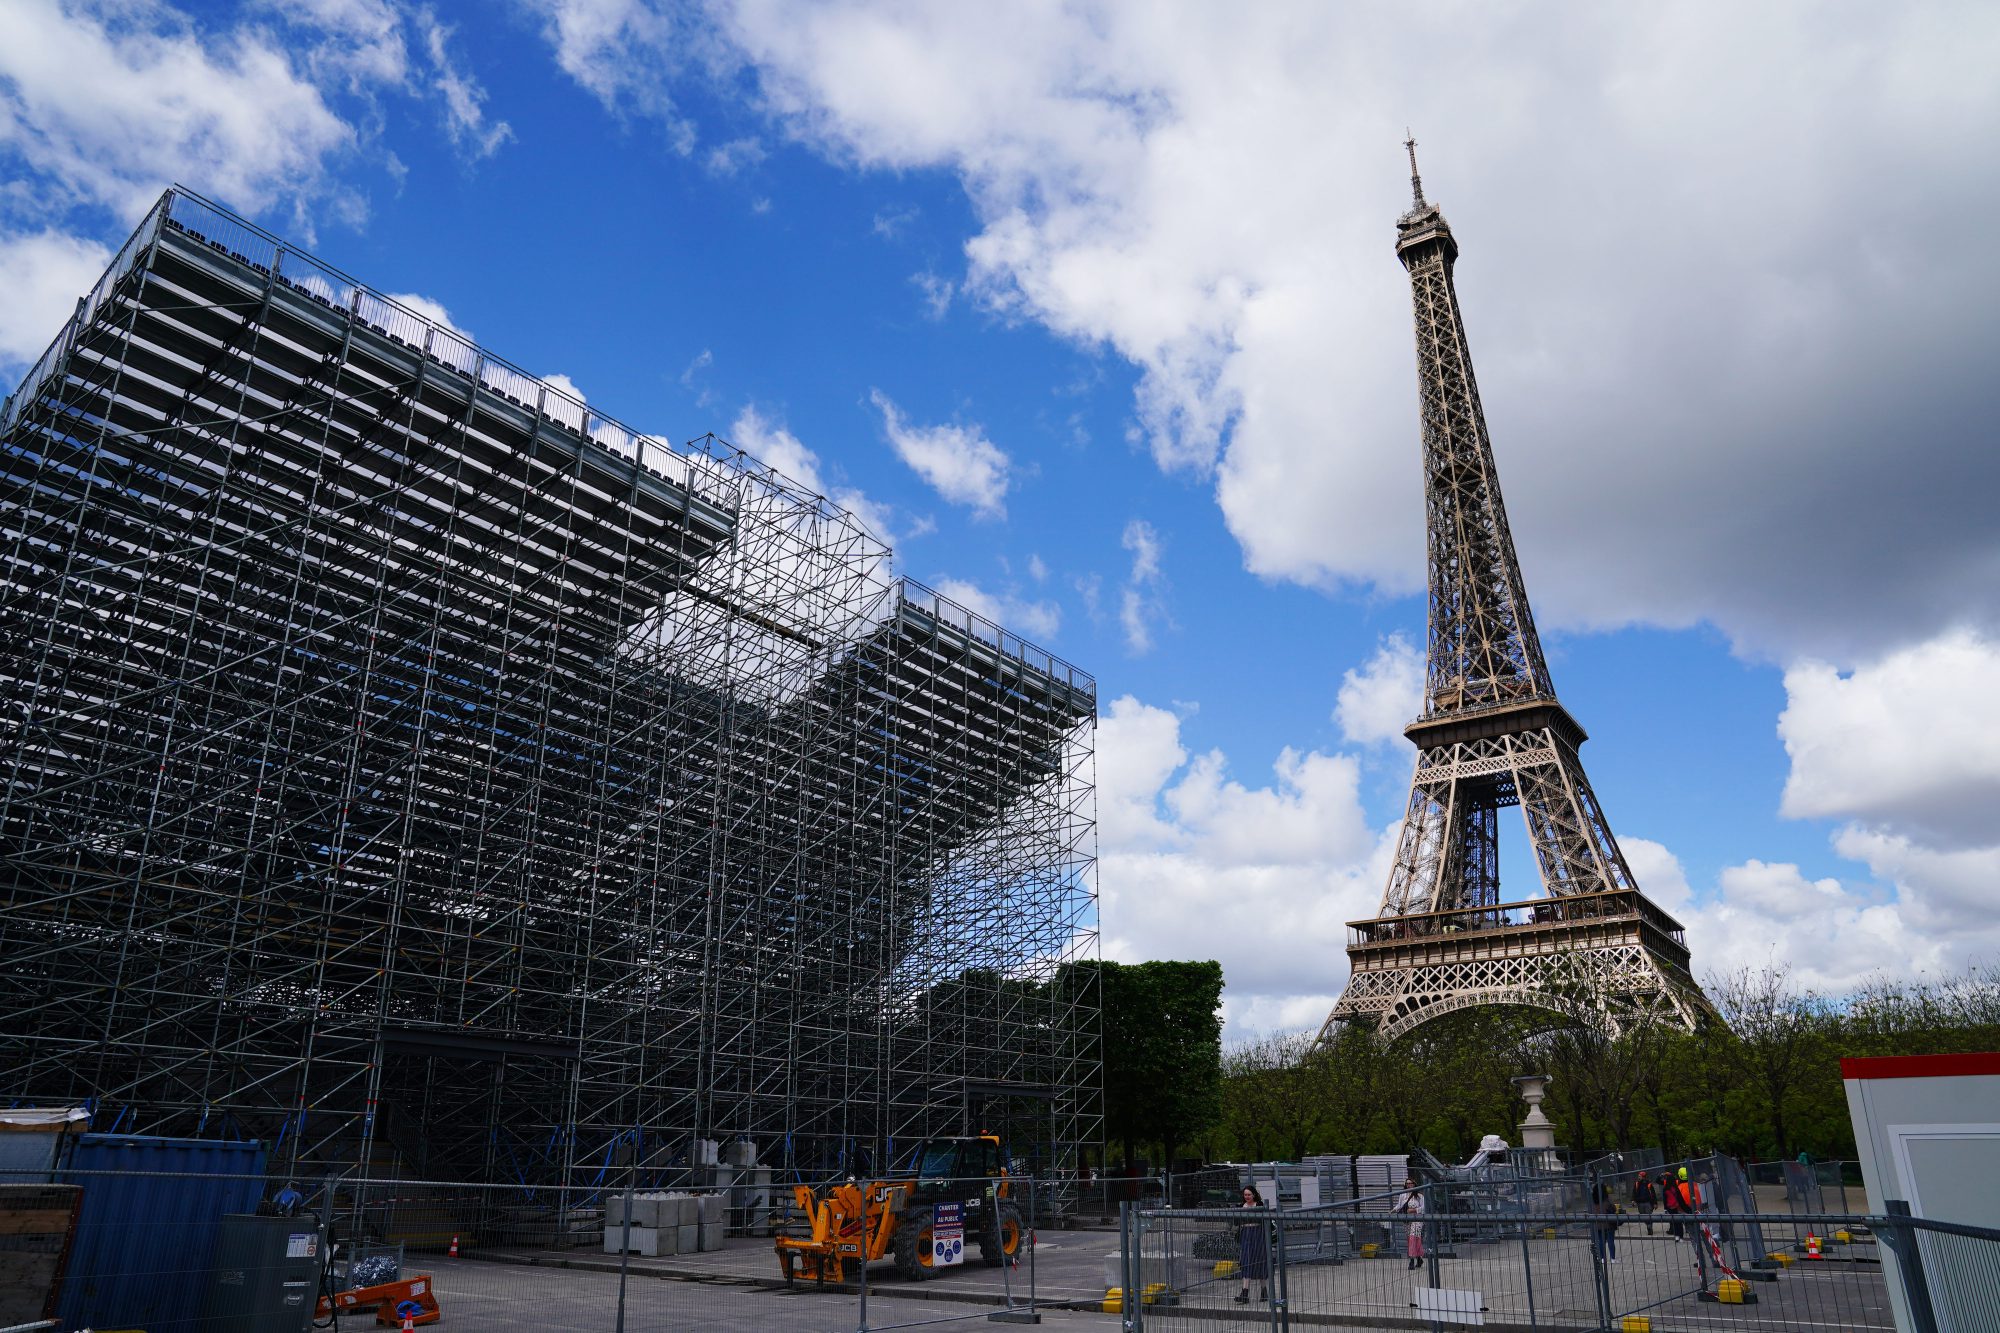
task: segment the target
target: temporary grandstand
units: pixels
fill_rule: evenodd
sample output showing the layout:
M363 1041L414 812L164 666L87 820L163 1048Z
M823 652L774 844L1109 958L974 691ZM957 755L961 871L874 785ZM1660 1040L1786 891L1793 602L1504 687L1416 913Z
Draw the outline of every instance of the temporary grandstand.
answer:
M1091 677L919 585L891 577L888 549L854 517L710 436L685 446L642 435L195 195L167 192L0 412L0 766L0 1098L91 1105L98 1129L267 1139L298 1170L400 1171L461 1179L589 1182L610 1165L671 1162L695 1139L754 1139L764 1161L811 1172L864 1166L920 1135L1000 1126L1018 1156L1058 1169L1101 1136L1094 986L1095 928Z

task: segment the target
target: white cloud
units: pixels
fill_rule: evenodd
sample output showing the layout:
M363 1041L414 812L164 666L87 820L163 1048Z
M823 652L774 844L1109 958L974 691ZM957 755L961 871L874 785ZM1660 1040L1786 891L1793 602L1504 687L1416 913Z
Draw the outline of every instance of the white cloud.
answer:
M995 593L963 579L947 578L935 583L935 590L947 598L1028 640L1043 644L1053 640L1061 627L1061 607L1055 601L1020 598L1008 593Z
M65 201L104 205L129 220L142 212L175 179L254 212L282 198L299 200L325 192L324 161L353 143L355 134L265 31L249 26L206 37L166 5L139 5L68 11L49 0L18 0L7 8L7 39L0 43L0 143L46 178L41 205L53 208Z
M1163 543L1155 529L1144 520L1135 518L1126 523L1120 545L1132 555L1131 567L1121 592L1120 622L1128 649L1135 654L1147 653L1154 645L1153 624L1165 617L1164 595L1165 581L1162 567Z
M1620 837L1618 841L1635 881L1648 898L1672 915L1680 918L1690 908L1693 895L1681 863L1664 845L1652 840L1633 837Z
M613 113L649 118L661 125L673 150L685 155L694 151L694 127L680 112L667 91L672 75L701 43L701 31L678 21L666 7L643 0L526 0L530 8L544 17L544 35L552 47L559 67Z
M92 241L51 230L17 236L0 235L0 291L6 294L0 302L0 366L27 366L44 351L75 309L78 299L95 283L111 262L111 251Z
M553 373L541 377L543 383L579 403L588 403L588 398L570 377L562 373Z
M1382 640L1373 656L1359 668L1345 670L1333 715L1347 740L1357 744L1381 744L1401 739L1404 728L1422 709L1425 658L1400 632Z
M834 160L871 168L952 170L977 213L964 286L990 305L1124 357L1141 371L1134 406L1159 464L1206 476L1253 572L1323 586L1420 587L1422 514L1407 284L1391 253L1393 217L1408 205L1399 144L1416 85L1428 180L1466 246L1460 286L1524 562L1545 624L1715 621L1751 651L1849 657L1934 631L1951 616L2000 624L1999 535L1985 498L2000 490L2000 457L1983 440L2000 254L1962 256L1950 284L1933 282L1935 221L2000 210L2000 177L1981 168L2000 126L2000 11L1877 5L1830 24L1816 9L1761 9L1734 17L1725 43L1705 7L1618 7L1573 23L1524 24L1506 8L1423 10L1315 5L891 6L740 0L723 22L757 68L771 112ZM1746 243L1748 218L1782 219L1782 246Z
M1788 703L1777 728L1792 762L1781 809L1790 817L1851 817L1873 825L1890 824L1950 842L2000 839L1993 812L2000 807L2000 644L1967 631L1956 631L1900 650L1845 675L1825 663L1805 661L1785 674Z
M1642 888L1685 922L1698 971L1723 973L1772 961L1790 964L1799 983L1838 995L1877 973L1946 975L2000 958L2000 920L1992 912L1993 886L2000 881L2000 829L1991 816L2000 797L2000 769L1991 739L2000 733L2000 648L1976 635L1954 630L1846 674L1819 663L1797 665L1784 677L1789 700L1777 727L1792 761L1782 811L1792 817L1842 819L1831 835L1832 850L1873 876L1873 883L1807 876L1797 865L1753 859L1722 871L1713 893L1691 894L1678 861L1660 845L1629 837L1621 843Z
M452 331L468 341L476 341L473 335L457 323L443 304L432 298L416 293L387 293L388 298L432 323Z
M893 541L892 509L871 499L863 491L828 478L819 456L780 423L770 421L755 406L746 406L738 415L731 429L732 444L811 492L823 496L857 518L876 537L886 542ZM705 365L708 354L705 350L697 362Z
M766 156L766 151L760 141L754 137L741 137L719 145L710 151L707 158L708 170L717 175L730 176L762 162Z
M1228 759L1218 750L1190 757L1180 738L1181 716L1126 695L1112 702L1100 722L1097 747L1101 915L1106 956L1127 962L1152 958L1217 959L1225 968L1225 1018L1232 1039L1251 1031L1319 1025L1346 981L1345 921L1371 915L1377 908L1392 846L1367 821L1358 797L1359 765L1351 756L1283 750L1262 785L1249 786L1228 776Z
M980 518L1005 517L1004 499L1009 488L1010 458L989 440L978 426L947 424L919 427L908 422L896 404L879 390L871 390L871 401L883 413L885 434L898 456L945 500L968 507Z
M461 71L450 57L448 43L455 30L440 23L429 9L424 9L417 18L434 72L437 91L445 103L446 127L453 144L468 157L478 159L490 156L513 135L510 125L504 121L487 122L485 113L486 91L477 80Z
M1028 562L1028 571L1031 578L1037 583L1045 582L1049 575L1049 569L1046 563L1038 553L1031 553Z
M379 87L398 87L407 81L409 62L399 11L385 0L260 0L256 7L285 22L292 30L317 32L323 39L306 48L305 61L316 83L345 85L350 91L363 92Z
M873 218L871 230L874 235L886 240L896 240L906 227L920 216L919 210L913 207L897 207L878 212Z
M912 276L911 281L918 289L922 296L927 317L933 320L941 320L948 311L956 290L955 283L927 270Z
M1905 835L1849 826L1836 833L1833 846L1841 855L1867 864L1876 876L1895 885L1902 913L1925 934L1940 937L1946 948L1964 958L1990 962L2000 954L2000 924L1992 913L1994 887L2000 884L2000 833L1992 845L1942 850L1922 845Z
M1865 981L1887 973L1904 977L1924 972L1935 976L1958 972L1974 959L1989 959L2000 930L1989 930L1963 948L1920 927L1905 904L1846 885L1833 878L1810 879L1796 864L1752 860L1723 870L1712 892L1690 896L1681 863L1661 845L1642 839L1622 839L1621 844L1641 886L1661 906L1682 921L1697 976L1720 977L1742 970L1785 965L1796 984L1834 997L1850 993Z

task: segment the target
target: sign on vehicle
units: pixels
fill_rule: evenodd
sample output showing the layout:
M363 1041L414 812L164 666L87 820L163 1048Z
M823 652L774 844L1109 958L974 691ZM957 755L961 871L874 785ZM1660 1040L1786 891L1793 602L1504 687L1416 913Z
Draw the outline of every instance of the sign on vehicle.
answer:
M934 1206L932 1234L932 1267L960 1265L964 1257L964 1226L963 1205L959 1203L939 1203Z

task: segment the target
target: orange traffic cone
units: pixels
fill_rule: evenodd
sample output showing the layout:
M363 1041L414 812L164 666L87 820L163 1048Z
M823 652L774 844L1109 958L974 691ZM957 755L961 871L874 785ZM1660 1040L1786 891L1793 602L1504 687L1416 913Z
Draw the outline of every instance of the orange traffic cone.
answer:
M1809 1230L1806 1240L1806 1258L1811 1259L1821 1259L1821 1241L1814 1232Z
M405 1315L402 1320L401 1333L414 1333L413 1316Z
M448 1253L448 1257L456 1258L460 1256L460 1240L458 1235L454 1234Z

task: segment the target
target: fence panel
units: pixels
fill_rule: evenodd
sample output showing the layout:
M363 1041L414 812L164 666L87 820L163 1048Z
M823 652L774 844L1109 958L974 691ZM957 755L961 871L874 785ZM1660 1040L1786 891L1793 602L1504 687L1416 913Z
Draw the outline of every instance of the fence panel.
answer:
M973 1321L1054 1305L1096 1307L1116 1282L1122 1255L1115 1229L1080 1227L1076 1181L1019 1177L921 1181L919 1198L959 1199L958 1207L921 1202L890 1215L890 1235L921 1220L928 1241L958 1243L927 1251L912 1278L907 1242L870 1266L847 1261L838 1280L785 1280L779 1260L779 1237L811 1238L811 1223L786 1189L779 1192L682 1188L686 1169L609 1172L603 1185L580 1187L401 1179L301 1178L228 1169L201 1171L74 1169L4 1173L0 1191L0 1262L24 1290L8 1290L7 1308L26 1329L120 1328L172 1333L305 1327L398 1328L402 1321L504 1333L541 1333L553 1327L590 1333L653 1333L698 1328L844 1333Z
M1992 1328L2000 1300L2000 1233L1905 1218L1707 1212L1674 1219L1598 1212L1453 1211L1389 1218L1344 1205L1317 1209L1137 1209L1129 1220L1123 1269L1127 1328L1179 1330L1333 1327L1455 1328L1469 1325L1582 1333L1631 1328L1683 1333L1752 1327L1771 1333L1893 1329L1892 1300L1876 1237L1886 1229L1920 1259L1934 1321L1904 1326L1946 1333ZM1756 1237L1794 1220L1816 1243L1756 1253ZM1716 1194L1727 1199L1736 1186L1722 1180Z

